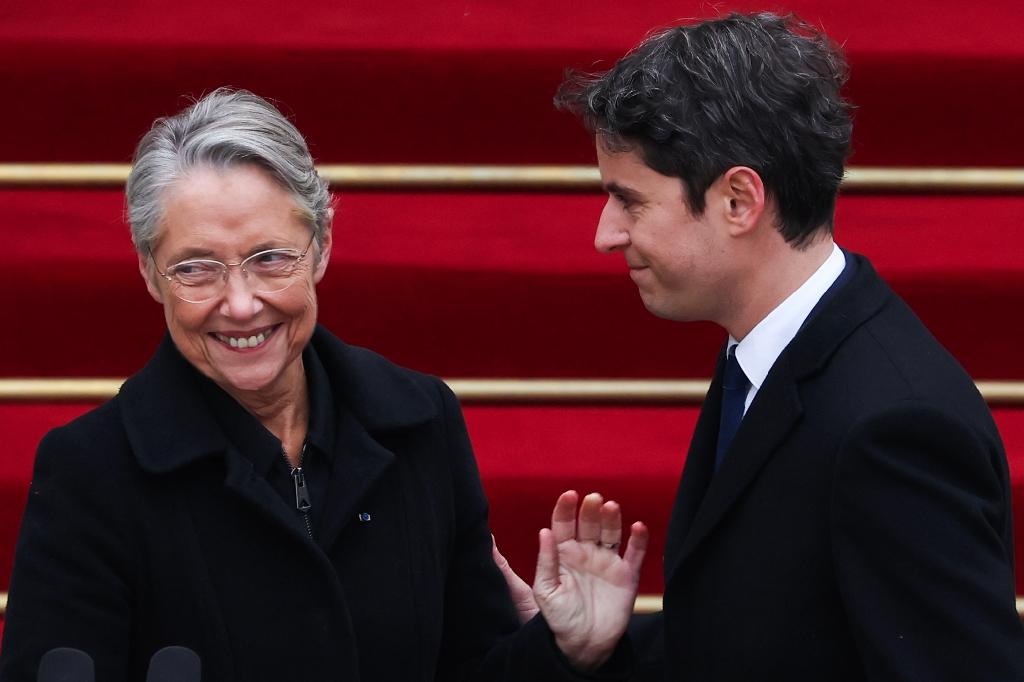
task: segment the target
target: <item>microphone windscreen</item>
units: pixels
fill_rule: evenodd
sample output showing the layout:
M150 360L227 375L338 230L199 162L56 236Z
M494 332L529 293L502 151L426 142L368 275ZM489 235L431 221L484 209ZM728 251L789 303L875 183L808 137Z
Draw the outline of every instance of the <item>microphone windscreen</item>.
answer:
M82 651L74 648L61 647L52 649L44 654L40 661L37 678L37 682L94 682L95 678L94 665L93 661L89 655Z
M189 648L178 646L168 646L155 653L151 659L147 675L146 682L201 682L201 663L197 654Z

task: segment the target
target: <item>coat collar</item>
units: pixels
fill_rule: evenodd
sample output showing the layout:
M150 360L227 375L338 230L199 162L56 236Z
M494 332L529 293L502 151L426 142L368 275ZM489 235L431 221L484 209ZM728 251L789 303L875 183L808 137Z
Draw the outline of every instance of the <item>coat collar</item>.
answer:
M155 354L142 370L127 380L119 392L123 423L131 446L142 468L149 473L166 473L206 457L223 455L230 445L201 397L198 373L181 355L166 334ZM355 420L369 433L410 427L428 421L436 415L437 409L429 394L414 381L409 373L370 351L345 344L318 325L310 341L335 384L337 402L347 406Z
M722 357L707 396L692 440L675 504L666 549L665 566L666 586L677 569L701 542L711 534L721 519L737 501L803 414L799 386L821 370L845 339L880 310L893 295L866 258L848 252L853 273L848 277L841 277L837 288L826 293L822 305L814 311L801 330L775 362L742 422L726 458L717 474L712 472L721 397Z

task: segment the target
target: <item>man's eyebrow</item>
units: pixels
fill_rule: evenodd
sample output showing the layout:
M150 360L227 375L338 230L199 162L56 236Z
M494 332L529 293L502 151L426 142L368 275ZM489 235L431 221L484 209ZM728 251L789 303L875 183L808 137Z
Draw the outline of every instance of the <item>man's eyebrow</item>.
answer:
M604 183L603 188L607 193L624 197L635 200L641 198L641 194L631 188L621 185L613 181L612 182Z

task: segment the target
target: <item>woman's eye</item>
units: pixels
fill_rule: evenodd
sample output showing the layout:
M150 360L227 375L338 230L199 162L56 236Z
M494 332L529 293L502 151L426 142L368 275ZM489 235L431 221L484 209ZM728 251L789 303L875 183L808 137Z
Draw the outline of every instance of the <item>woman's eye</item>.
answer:
M281 272L286 272L291 264L296 260L297 255L290 250L273 250L255 254L248 262L246 267L253 272L260 272L270 274L275 274Z
M206 274L210 274L215 272L215 268L208 263L196 262L185 262L174 267L173 274L183 276L194 276Z
M287 260L287 254L282 252L270 251L256 255L258 256L253 260L259 264L272 264L281 262Z

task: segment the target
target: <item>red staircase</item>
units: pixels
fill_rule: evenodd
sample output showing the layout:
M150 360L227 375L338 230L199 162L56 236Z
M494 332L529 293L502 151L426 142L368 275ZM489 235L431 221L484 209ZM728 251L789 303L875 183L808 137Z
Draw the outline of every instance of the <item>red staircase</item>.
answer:
M710 12L705 2L590 3L585 14L569 3L409 2L363 8L352 3L178 2L173 12L146 3L108 2L103 10L45 0L0 6L0 91L5 93L0 163L128 163L135 142L155 117L180 110L184 94L199 94L225 84L251 88L290 111L322 163L481 164L593 164L592 143L571 117L554 111L549 103L565 67L606 67L654 26ZM620 258L596 255L590 245L603 198L595 191L534 187L497 191L468 185L436 191L393 186L339 192L333 261L320 290L321 321L348 341L374 348L400 363L449 378L709 378L722 333L709 325L678 325L655 319L644 310ZM803 0L789 5L844 44L853 70L848 94L856 104L854 166L1024 167L1024 138L1015 129L1024 118L1024 46L1014 33L1024 16L1018 0L993 2L966 17L962 3ZM0 276L7 324L0 340L0 378L123 377L141 367L163 333L163 316L141 285L123 216L123 197L116 185L0 183L0 234L6 257ZM1024 356L1016 348L1024 330L1024 291L1024 183L1017 179L981 192L844 193L836 218L839 244L867 255L976 379L1024 383ZM468 403L465 411L491 501L494 532L515 567L530 576L538 530L561 489L600 490L623 502L627 517L648 521L656 544L641 584L645 593L661 592L659 555L675 487L698 405L638 403L626 399L598 404L579 401ZM5 588L35 445L44 432L94 405L15 394L0 399L0 430L8 446L0 464L0 590ZM1016 494L1019 548L1024 548L1024 397L997 404L996 416L1007 445ZM763 8L743 2L729 9Z

